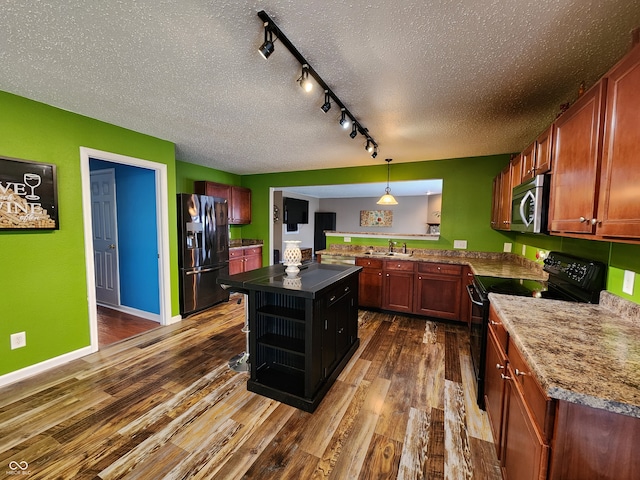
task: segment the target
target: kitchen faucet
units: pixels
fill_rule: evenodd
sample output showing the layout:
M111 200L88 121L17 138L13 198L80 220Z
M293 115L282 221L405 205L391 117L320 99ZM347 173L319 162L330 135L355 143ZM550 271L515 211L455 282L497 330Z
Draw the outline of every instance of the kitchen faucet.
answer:
M389 242L389 253L393 253L393 250L395 243L394 241L390 239Z

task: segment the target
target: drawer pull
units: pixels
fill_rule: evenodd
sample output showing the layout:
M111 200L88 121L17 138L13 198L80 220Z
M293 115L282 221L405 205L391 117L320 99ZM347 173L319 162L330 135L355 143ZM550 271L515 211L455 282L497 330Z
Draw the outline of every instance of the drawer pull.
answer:
M515 371L515 375L518 376L524 376L528 374L516 368Z
M336 296L335 295L331 297L329 301L332 302L336 299Z
M496 365L496 369L500 370L505 368L504 366L498 363Z
M492 320L489 320L490 325L501 325L501 323L500 322L496 322Z
M511 380L511 377L503 374L501 374L501 378L504 380Z
M344 330L344 328L340 328L342 329L338 330L337 334L338 332L338 334L342 334Z

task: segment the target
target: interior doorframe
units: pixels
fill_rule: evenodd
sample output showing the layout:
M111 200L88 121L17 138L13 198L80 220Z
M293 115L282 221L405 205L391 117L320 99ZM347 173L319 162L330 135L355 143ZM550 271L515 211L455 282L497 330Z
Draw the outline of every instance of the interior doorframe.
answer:
M90 177L90 158L137 167L148 169L155 172L157 241L159 260L158 268L160 295L160 325L168 325L172 323L171 312L171 296L170 273L168 202L168 182L167 165L111 152L102 151L86 147L80 147L80 158L85 247L86 278L91 347L92 352L98 350L97 305L95 287L95 267L93 255L92 217L91 206Z

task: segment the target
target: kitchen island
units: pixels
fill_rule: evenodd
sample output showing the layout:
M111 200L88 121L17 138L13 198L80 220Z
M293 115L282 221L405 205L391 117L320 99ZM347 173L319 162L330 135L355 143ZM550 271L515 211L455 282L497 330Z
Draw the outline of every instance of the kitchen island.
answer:
M310 412L314 411L337 377L359 346L358 329L358 278L361 267L334 265L310 264L301 267L299 274L293 277L286 274L283 265L276 265L218 279L218 282L230 290L246 294L248 302L249 352L250 377L247 383L248 390Z

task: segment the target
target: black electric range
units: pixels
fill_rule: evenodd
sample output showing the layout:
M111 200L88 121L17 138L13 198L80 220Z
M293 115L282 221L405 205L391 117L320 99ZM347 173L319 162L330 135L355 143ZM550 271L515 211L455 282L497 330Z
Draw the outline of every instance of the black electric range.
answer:
M550 275L547 281L516 278L506 278L486 276L475 276L472 284L467 286L468 293L472 303L472 312L470 326L470 341L472 361L477 382L477 402L480 407L484 409L484 377L489 308L489 293L588 303L598 303L600 293L605 287L606 264L558 252L550 252L544 260L544 270Z

